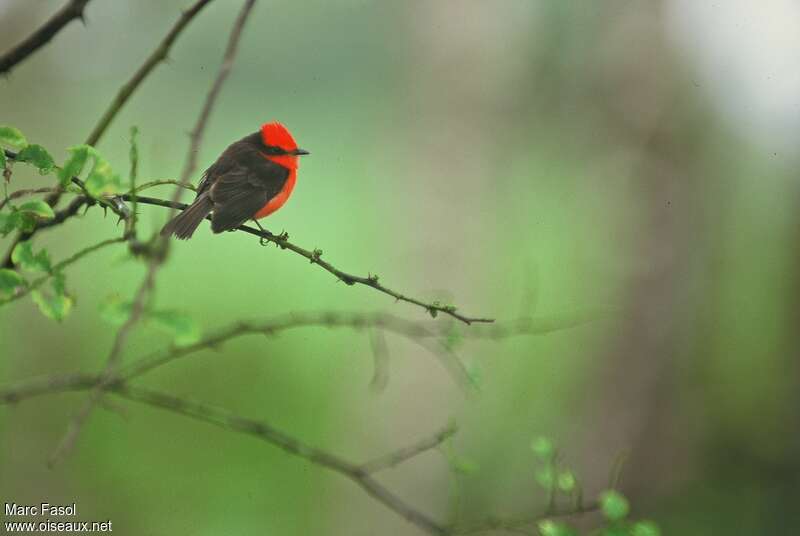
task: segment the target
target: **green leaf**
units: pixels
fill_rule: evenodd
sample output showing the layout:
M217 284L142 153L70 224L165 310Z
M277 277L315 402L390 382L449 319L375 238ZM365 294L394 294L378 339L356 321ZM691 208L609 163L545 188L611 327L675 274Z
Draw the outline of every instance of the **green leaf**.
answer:
M51 279L51 287L53 291L52 295L48 295L38 290L31 291L31 295L33 300L44 315L57 321L62 321L71 311L75 300L65 292L65 279L62 272L56 272Z
M11 215L11 219L14 227L24 232L30 232L35 229L37 222L37 218L32 212L24 212L16 209Z
M541 536L577 536L578 534L576 530L565 523L561 522L557 522L550 520L544 520L538 523L538 529Z
M46 202L39 200L35 200L24 203L18 207L18 211L31 214L43 219L51 219L55 217L55 215L52 209Z
M4 236L16 228L17 220L14 213L9 214L7 213L0 213L0 235Z
M72 177L78 176L83 170L87 159L89 155L90 146L86 145L79 145L67 149L70 154L59 172L59 179L62 187L66 186L71 181Z
M95 152L95 163L90 173L85 182L86 188L90 195L97 198L103 195L113 194L117 191L120 184L119 176L114 173L109 163Z
M102 319L111 324L118 326L124 324L130 315L132 308L132 302L124 300L118 295L110 296L100 304L100 315Z
M654 522L650 521L640 521L633 524L630 532L631 536L660 536L660 530Z
M548 437L540 436L533 439L531 443L531 448L535 455L542 460L550 460L555 456L556 450L554 443Z
M6 161L5 151L0 146L0 170L2 170L6 168L6 164L7 160Z
M454 471L463 475L471 475L477 473L480 468L478 463L471 459L460 455L452 455L449 460L451 467Z
M157 326L173 336L174 343L179 346L184 346L192 344L196 342L200 339L201 331L199 326L195 320L190 316L182 312L174 310L152 311L148 316Z
M45 175L51 172L55 167L55 163L52 157L45 148L40 145L35 144L31 144L22 149L18 154L16 160L20 162L28 163L38 168L41 174Z
M571 492L575 487L577 483L576 479L574 475L571 471L567 470L561 472L558 476L557 480L557 484L560 489L565 492Z
M12 253L11 259L14 264L28 271L35 271L47 273L51 271L52 267L48 252L44 249L40 250L38 253L34 254L31 241L25 241L17 244Z
M20 149L27 147L28 143L21 131L14 127L4 125L0 125L0 144L5 144Z
M0 269L0 297L4 297L4 298L12 296L17 288L26 284L25 279L20 274L13 270L7 269Z
M612 521L618 521L624 519L627 515L629 511L629 504L627 499L621 494L614 490L610 490L603 492L600 496L600 503L601 509L605 517Z
M556 478L555 471L551 465L547 465L541 467L536 470L534 477L537 483L545 489L549 490L552 489Z

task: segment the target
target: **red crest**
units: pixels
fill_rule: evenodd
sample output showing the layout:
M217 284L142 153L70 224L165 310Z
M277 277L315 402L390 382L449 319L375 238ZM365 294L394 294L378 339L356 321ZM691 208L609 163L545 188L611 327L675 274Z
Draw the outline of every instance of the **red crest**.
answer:
M271 122L262 125L261 130L262 141L265 145L276 146L286 151L292 151L297 149L296 142L286 127L282 124L278 122Z

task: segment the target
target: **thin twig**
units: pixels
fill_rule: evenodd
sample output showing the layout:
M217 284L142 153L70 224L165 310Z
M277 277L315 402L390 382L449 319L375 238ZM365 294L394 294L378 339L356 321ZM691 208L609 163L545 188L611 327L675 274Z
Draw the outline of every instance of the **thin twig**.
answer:
M146 182L136 186L130 191L126 193L130 194L128 195L140 192L144 190L163 185L172 185L191 190L196 192L196 187L190 183L188 184L182 184L179 180L171 179L161 179Z
M379 393L384 391L388 383L389 375L389 353L388 346L383 331L375 329L370 329L369 334L370 346L372 351L374 367L373 368L373 375L369 385L370 389L375 393Z
M0 201L0 211L10 200L16 199L27 196L32 195L43 193L52 193L57 190L57 188L49 187L45 187L43 188L29 189L25 189L19 190L12 192L5 198Z
M23 297L39 287L64 268L76 262L85 256L98 250L110 245L127 241L125 237L116 237L118 238L108 239L78 251L73 255L54 265L50 273L35 280L10 297L0 300L0 306L19 299Z
M457 432L457 427L452 423L435 434L416 443L375 459L371 460L360 465L360 469L365 473L370 474L390 468L394 467L429 450L436 448L452 436Z
M412 507L368 474L362 471L359 466L324 450L307 445L264 422L242 417L219 408L180 398L164 393L143 388L119 385L114 392L125 398L160 408L236 432L252 436L279 448L290 454L304 459L314 464L328 469L348 478L360 486L368 494L404 518L429 534L444 535L448 533L443 526L418 510Z
M561 509L531 517L515 519L489 518L470 525L454 525L446 528L446 534L456 536L485 533L497 530L517 530L540 522L548 519L568 517L583 514L592 513L599 510L599 504L595 501L578 508Z
M120 89L115 97L97 123L88 137L85 143L93 146L97 144L113 120L139 86L156 66L167 59L170 50L176 39L191 21L211 0L198 0L189 9L185 10L160 43L133 75Z
M103 389L113 380L122 358L123 351L128 337L144 313L147 300L154 288L157 274L166 257L168 241L164 239L157 239L156 251L152 252L145 277L134 297L129 317L117 332L102 375L103 382L93 389L86 403L72 419L64 436L49 459L50 466L59 462L72 448L80 431L103 393ZM231 68L243 27L256 0L246 0L240 13L235 22L229 38L229 42L222 64L192 133L192 137L181 183L186 183L196 164L196 156L209 115L221 87ZM180 189L176 189L175 198L179 195Z
M420 323L385 314L323 312L302 314L294 313L274 318L265 322L238 322L190 345L167 348L135 361L120 372L115 379L127 381L140 376L156 368L204 349L217 349L231 339L254 334L273 335L281 332L299 328L318 327L364 329L375 329L399 335L420 346L439 358L445 368L459 385L466 388L471 386L461 361L454 352L429 341L435 335L425 326Z
M362 284L392 297L397 301L401 301L421 307L433 316L443 313L467 324L478 323L492 323L495 319L476 317L470 317L457 312L455 307L434 302L426 302L391 289L380 284L377 275L359 276L345 272L337 268L321 258L322 252L317 249L311 251L291 243L285 236L277 235L265 230L263 231L246 225L242 225L235 229L250 234L274 243L282 249L287 249L301 256L324 269L348 285ZM183 203L144 196L137 196L137 201L142 204L154 205L172 209L183 210L189 206ZM131 195L125 194L120 197L124 200L129 200Z
M50 41L58 32L74 19L84 20L83 11L89 0L71 0L52 16L46 23L17 45L0 57L0 74L7 73L16 65L23 61L30 55Z

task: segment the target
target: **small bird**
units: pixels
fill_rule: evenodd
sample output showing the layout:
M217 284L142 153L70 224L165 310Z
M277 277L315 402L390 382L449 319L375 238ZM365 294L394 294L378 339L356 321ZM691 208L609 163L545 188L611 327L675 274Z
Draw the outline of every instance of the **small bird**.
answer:
M268 216L283 206L293 191L297 177L298 157L310 153L297 147L295 140L285 126L277 122L262 124L259 131L244 137L230 145L214 163L204 173L198 186L197 195L193 203L162 228L161 235L168 236L173 234L179 239L189 239L202 221L211 212L211 227L214 234L234 229L251 219L255 220Z

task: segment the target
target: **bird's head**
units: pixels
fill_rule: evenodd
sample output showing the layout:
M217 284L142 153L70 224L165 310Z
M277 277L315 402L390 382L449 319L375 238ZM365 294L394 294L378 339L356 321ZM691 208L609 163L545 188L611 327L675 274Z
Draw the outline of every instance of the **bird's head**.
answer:
M309 152L299 148L291 134L285 126L278 122L270 122L262 125L261 130L261 140L265 148L264 152L270 159L277 160L275 157L281 157L296 162L296 156L309 155Z

